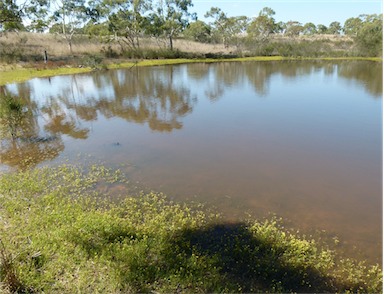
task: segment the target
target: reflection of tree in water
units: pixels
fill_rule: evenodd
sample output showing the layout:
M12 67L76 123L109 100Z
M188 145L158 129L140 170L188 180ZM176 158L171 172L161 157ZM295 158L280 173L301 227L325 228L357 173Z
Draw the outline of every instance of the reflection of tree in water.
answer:
M96 120L98 111L108 117L118 117L138 123L147 123L152 130L169 132L182 127L179 118L192 111L192 106L195 100L191 98L190 90L174 80L174 67L166 67L158 71L151 69L143 69L138 72L132 71L121 75L120 71L112 71L94 74L93 86L97 86L101 94L103 88L107 86L111 87L113 98L101 96L87 97L88 93L87 88L72 75L70 82L60 89L57 96L49 96L40 107L32 97L44 96L35 89L33 94L29 83L17 84L11 95L7 87L1 87L1 104L2 113L0 119L0 136L1 142L0 163L13 167L22 169L35 166L44 161L55 159L64 149L62 135L66 135L76 139L87 139L89 134L89 129L82 126L82 122Z
M41 109L43 115L44 113L44 117L48 117L47 123L43 128L50 133L56 134L56 135L60 134L64 134L69 136L75 139L85 139L88 137L89 129L83 128L79 128L77 125L77 121L76 117L70 113L65 112L57 102L57 100L55 100Z
M214 83L209 85L205 93L208 98L212 100L218 100L225 92L225 88L234 84L244 84L244 77L254 88L255 92L261 96L267 95L270 84L270 79L272 75L280 75L285 78L289 79L308 75L314 72L323 71L325 75L332 76L337 69L339 75L350 80L354 80L362 84L371 94L381 97L382 91L382 64L378 62L340 61L320 61L288 61L234 62L218 64L208 68L214 73L215 79ZM187 70L193 73L192 77L197 80L195 77L199 71ZM201 70L206 77L210 74Z
M182 85L174 81L174 67L170 66L157 70L144 68L137 72L134 71L130 72L126 71L124 75L119 75L119 71L110 71L108 75L113 86L115 99L101 98L96 103L95 107L103 114L107 117L118 117L141 124L147 123L151 130L169 132L175 129L180 129L183 125L178 119L192 111L192 104L196 101L191 98L190 90Z
M90 130L82 126L83 122L96 121L99 112L108 118L119 117L131 122L146 124L154 131L167 132L183 127L180 118L192 112L196 99L192 94L193 86L187 87L184 79L197 81L194 85L202 88L206 97L213 101L220 99L232 85L252 85L256 93L260 96L266 95L270 86L271 75L279 75L286 79L318 72L331 76L337 71L341 77L362 83L369 92L377 97L381 97L382 89L382 64L374 62L344 61L282 61L277 62L234 62L211 64L196 64L185 66L171 66L151 68L140 68L132 70L114 70L87 75L66 77L70 82L52 86L56 92L49 94L45 102L38 106L39 97L44 97L39 88L31 89L31 83L16 84L11 92L7 86L0 87L1 114L0 121L0 162L13 167L26 168L57 157L64 149L62 134L78 139L87 139Z
M24 169L38 164L46 160L50 160L56 157L65 148L61 139L55 136L49 135L41 135L35 112L37 106L28 99L10 95L6 92L4 87L0 87L0 94L0 163L15 168Z
M375 96L377 98L381 98L383 91L383 68L381 62L368 62L350 61L341 63L338 69L338 74L342 77L347 79L356 81L361 84L366 88L368 92Z

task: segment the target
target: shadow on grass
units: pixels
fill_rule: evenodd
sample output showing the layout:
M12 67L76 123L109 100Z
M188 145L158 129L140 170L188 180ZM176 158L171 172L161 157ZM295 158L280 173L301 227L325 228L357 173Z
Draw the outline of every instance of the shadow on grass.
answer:
M133 286L134 291L143 292L159 291L172 292L266 292L333 292L351 288L346 285L342 285L336 280L305 262L298 262L293 265L286 259L284 246L257 238L257 234L252 233L244 222L232 224L218 224L209 226L203 229L190 229L173 232L166 236L162 235L141 237L137 235L108 236L104 234L99 239L100 244L89 244L82 238L76 238L78 244L91 256L96 252L112 259L112 264L122 289ZM113 252L108 244L119 245L127 236L131 241L131 246L125 253L118 250Z
M287 265L283 257L284 249L276 244L267 243L263 240L257 238L250 232L248 227L243 223L237 223L233 224L220 224L212 226L202 230L188 230L183 232L178 242L185 244L191 244L184 250L196 250L199 254L211 257L214 261L214 265L220 269L220 273L223 278L223 282L228 285L230 290L239 290L243 292L268 291L281 292L334 292L337 288L333 279L320 272L314 268L297 266L295 267Z

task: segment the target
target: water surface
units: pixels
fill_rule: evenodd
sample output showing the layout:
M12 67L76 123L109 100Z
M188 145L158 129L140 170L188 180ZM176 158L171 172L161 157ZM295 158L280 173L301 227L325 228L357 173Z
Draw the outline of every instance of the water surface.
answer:
M170 198L182 201L192 199L214 205L231 221L249 212L259 219L273 213L282 217L304 232L312 233L318 230L326 230L326 236L339 236L344 249L351 255L357 255L375 262L381 262L382 234L382 64L374 62L296 62L262 62L199 64L103 71L87 74L35 79L25 83L8 85L0 88L1 92L21 97L24 105L22 120L3 119L1 125L0 170L24 169L35 166L60 164L64 159L73 162L102 162L125 171L133 183L158 191L165 192Z

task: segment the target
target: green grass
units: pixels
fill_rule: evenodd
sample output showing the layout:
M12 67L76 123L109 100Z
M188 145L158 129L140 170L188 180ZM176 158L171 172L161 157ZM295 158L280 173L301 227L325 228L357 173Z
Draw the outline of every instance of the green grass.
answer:
M61 67L63 68L47 69L21 68L13 70L0 71L0 85L4 85L10 83L18 83L26 81L33 78L42 77L47 77L60 75L64 75L80 73L88 72L92 70L91 68L83 68Z
M337 254L318 241L302 237L283 228L280 221L274 218L263 221L250 220L234 223L226 223L216 214L197 204L181 204L170 202L161 194L151 193L135 197L124 195L119 203L115 204L104 199L109 198L98 188L107 185L125 185L126 181L119 171L112 171L101 166L92 166L85 170L69 165L63 165L56 168L45 168L2 175L0 179L0 246L0 271L1 287L4 292L51 293L78 293L183 292L190 293L225 292L382 292L382 272L378 265L369 267L362 262L338 258Z

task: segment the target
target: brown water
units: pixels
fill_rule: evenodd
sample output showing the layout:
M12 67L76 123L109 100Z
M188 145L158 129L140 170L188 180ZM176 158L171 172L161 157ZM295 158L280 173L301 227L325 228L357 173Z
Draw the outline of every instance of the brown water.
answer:
M325 237L338 236L347 254L367 258L373 262L381 262L382 245L382 64L374 62L263 62L199 64L103 71L90 74L37 79L0 88L1 92L21 97L24 105L22 118L1 120L0 170L20 169L47 164L53 165L68 160L72 162L102 162L109 166L121 168L136 185L163 192L179 202L192 199L213 205L229 219L243 217L246 211L260 219L273 213L284 218L290 225L308 233L325 230Z

